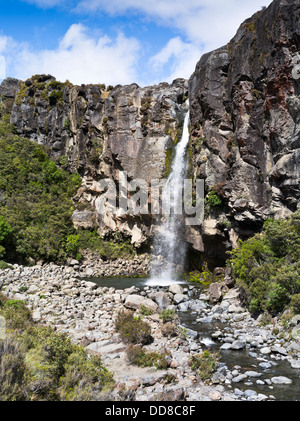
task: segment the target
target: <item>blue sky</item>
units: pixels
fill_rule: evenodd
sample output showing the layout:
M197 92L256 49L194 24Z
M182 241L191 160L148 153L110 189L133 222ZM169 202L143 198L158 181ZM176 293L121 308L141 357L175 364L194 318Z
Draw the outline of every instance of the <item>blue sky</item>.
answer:
M156 84L165 81L170 82L178 77L189 78L202 54L226 44L233 37L241 23L262 7L271 4L269 0L141 0L0 0L0 81L9 76L25 80L34 74L43 73L51 74L61 81L70 80L73 84L89 83L124 84L137 83L141 86Z

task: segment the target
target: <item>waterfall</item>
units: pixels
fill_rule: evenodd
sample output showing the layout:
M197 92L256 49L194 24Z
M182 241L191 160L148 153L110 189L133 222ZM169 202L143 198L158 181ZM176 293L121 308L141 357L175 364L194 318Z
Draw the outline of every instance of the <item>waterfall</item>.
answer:
M150 279L147 285L167 285L177 280L176 271L176 266L183 266L186 253L186 247L185 243L182 239L184 228L184 217L182 209L183 199L183 185L186 174L187 162L187 147L189 140L189 112L187 112L185 117L181 140L177 145L175 151L175 156L172 164L171 171L162 190L162 202L168 212L163 217L154 240L154 260L152 266Z

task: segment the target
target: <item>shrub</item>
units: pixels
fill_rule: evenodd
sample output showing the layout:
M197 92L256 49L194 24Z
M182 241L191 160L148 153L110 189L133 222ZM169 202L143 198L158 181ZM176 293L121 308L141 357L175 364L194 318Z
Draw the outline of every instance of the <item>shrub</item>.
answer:
M22 329L26 327L30 323L32 319L30 310L29 310L24 302L19 300L5 300L0 307L0 313L5 319L7 328L12 329Z
M0 215L0 258L4 256L5 254L5 249L4 245L12 241L12 237L13 231L11 226L7 223L2 215Z
M292 296L291 301L291 306L295 314L300 314L300 293Z
M141 305L140 308L140 312L142 316L149 316L153 314L153 311L145 306L143 305Z
M139 346L130 345L126 352L127 358L130 363L142 367L155 367L158 369L166 369L168 366L167 353L146 352Z
M218 279L214 275L208 268L207 264L206 262L203 266L203 267L201 272L190 272L187 278L189 282L194 282L200 285L205 288L209 287L210 284L217 281Z
M26 400L26 384L25 380L26 372L26 367L24 363L24 353L12 335L11 336L7 336L4 340L0 340L0 401L15 401Z
M231 263L234 274L237 279L246 292L247 299L251 312L261 312L268 311L274 315L285 310L289 306L294 295L300 293L300 242L299 219L299 210L291 218L284 220L280 219L276 221L270 220L266 221L263 232L254 236L246 241L240 241L238 248L231 252Z
M103 259L114 260L119 258L123 258L128 259L135 256L135 251L134 246L131 245L129 240L123 238L117 239L105 240L99 236L98 231L78 230L77 234L79 237L75 250L84 249L89 249L100 254Z
M214 189L211 189L208 193L207 197L206 199L209 206L213 208L222 206L223 204L223 202L221 198L218 194Z
M177 325L171 322L168 322L164 324L162 328L162 332L163 336L169 337L176 336L178 332L178 330Z
M177 319L178 319L178 317L175 311L171 309L163 309L160 314L159 316L163 321L163 323L171 322Z
M146 322L142 321L139 317L135 317L133 311L122 311L118 313L115 323L116 330L120 335L122 339L125 343L140 344L144 345L150 342L152 338L151 335L151 327Z
M65 365L65 372L64 376L60 381L60 386L59 390L62 400L73 401L80 401L99 400L99 391L112 387L114 383L112 375L102 364L100 356L93 355L89 356L87 352L83 349L76 347L74 352L69 357Z
M192 370L194 370L199 377L204 381L209 380L214 372L216 368L219 361L219 354L215 353L213 355L210 351L205 351L202 353L191 356L189 360L189 364Z
M13 266L9 264L2 260L0 260L0 270L8 269L12 269L13 267ZM0 255L1 253L1 245L0 247Z
M17 331L7 330L5 339L0 341L0 401L12 401L27 400L34 401L41 400L45 401L62 400L101 400L102 392L110 391L114 383L112 375L102 364L99 356L90 356L86 350L72 343L70 339L65 334L54 331L51 327L35 325L30 318L26 319L29 314L25 312L26 304L17 300L9 300L5 295L0 293L0 314L5 314L7 320L10 324L7 328L14 329L18 327Z

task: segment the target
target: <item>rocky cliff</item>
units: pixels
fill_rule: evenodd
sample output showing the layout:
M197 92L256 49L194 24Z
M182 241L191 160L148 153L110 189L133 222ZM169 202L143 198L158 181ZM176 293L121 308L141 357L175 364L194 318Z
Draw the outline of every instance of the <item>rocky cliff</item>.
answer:
M299 182L300 170L300 54L299 50L300 42L300 2L293 0L275 0L268 8L264 8L242 24L238 30L236 36L225 46L201 57L189 82L192 147L194 178L204 178L209 199L205 222L199 230L203 241L199 248L214 257L221 254L230 244L235 244L238 237L245 238L261 228L263 221L270 217L286 217L299 206L300 188Z
M267 218L286 216L297 209L300 193L299 181L300 177L300 69L299 34L300 0L275 0L269 7L260 11L241 25L235 37L226 45L202 57L189 81L178 79L171 84L163 83L157 86L142 88L135 84L124 86L85 85L75 86L68 82L61 83L48 75L36 75L24 82L9 78L3 81L0 87L1 114L11 113L11 122L16 125L18 133L46 146L58 164L82 176L82 185L74 199L76 209L72 218L76 227L97 228L100 234L109 236L118 233L129 237L137 247L151 239L155 218L150 215L134 216L129 214L118 216L109 213L100 217L97 211L101 197L100 179L109 178L119 183L118 170L126 171L129 180L139 178L147 180L163 178L169 170L173 151L180 134L189 96L190 106L191 138L189 147L190 169L193 179L205 179L206 202L204 223L200 226L186 228L186 238L199 261L199 254L216 263L225 263L226 251L236 244L238 238L246 238L260 229Z
M114 215L108 207L103 216L98 213L103 191L98 181L105 179L112 179L117 187L119 183L119 171L127 173L128 180L141 179L148 183L154 179L163 179L169 170L172 152L180 135L187 107L185 103L188 93L188 82L183 79L175 80L171 85L164 83L151 87L141 88L135 84L124 86L87 85L75 86L68 82L63 83L56 81L51 75L36 75L24 82L9 78L3 81L0 88L2 103L2 113L11 112L11 123L16 125L18 133L44 145L57 163L72 172L78 172L82 177L82 185L74 199L76 209L73 216L74 226L91 229L97 228L101 236L110 236L118 233L131 238L133 244L140 247L151 235L154 221L150 214L142 216L128 214Z

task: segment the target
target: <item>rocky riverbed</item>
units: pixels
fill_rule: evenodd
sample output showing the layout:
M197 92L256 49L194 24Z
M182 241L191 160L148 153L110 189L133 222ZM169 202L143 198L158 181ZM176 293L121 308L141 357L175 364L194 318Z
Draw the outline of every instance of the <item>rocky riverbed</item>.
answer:
M271 324L261 327L261 320L254 320L245 308L241 307L238 288L230 288L219 301L214 303L209 293L201 293L198 287L175 284L168 287L152 287L117 289L113 287L100 287L95 283L82 279L87 276L96 276L98 271L87 265L82 267L75 262L70 262L70 266L63 267L52 264L26 267L16 265L0 272L0 285L3 284L2 290L8 297L26 301L36 322L51 325L58 331L67 333L74 342L85 347L92 353L100 353L105 366L113 373L117 383L116 394L118 400L118 390L126 388L127 398L139 401L164 400L208 401L249 400L274 400L277 387L295 388L293 400L299 398L300 390L300 316L294 316L288 323L289 329L278 320L273 320ZM119 311L125 309L133 309L138 315L145 306L152 313L142 318L151 325L151 334L154 341L144 349L160 352L167 350L169 355L168 368L164 370L137 367L129 364L126 357L126 346L115 331L114 321ZM211 347L223 353L229 352L234 356L246 351L253 360L250 368L236 364L231 368L223 359L224 353L209 385L204 385L194 373L188 363L190 357ZM159 313L166 308L172 309L182 316L181 335L172 337L164 332L164 325ZM288 363L295 374L292 379L280 373L279 366L281 362ZM147 262L136 260L133 264L136 268L144 269ZM203 337L202 329L211 325L215 327ZM114 263L114 269L126 266L120 261ZM113 269L110 264L106 264L106 271L109 275ZM188 317L190 324L184 322ZM93 274L87 270L93 269Z

